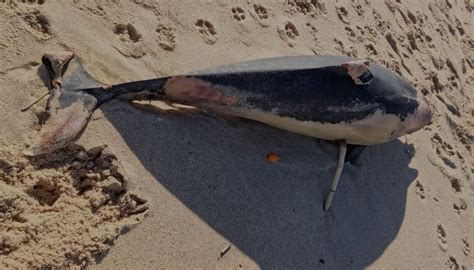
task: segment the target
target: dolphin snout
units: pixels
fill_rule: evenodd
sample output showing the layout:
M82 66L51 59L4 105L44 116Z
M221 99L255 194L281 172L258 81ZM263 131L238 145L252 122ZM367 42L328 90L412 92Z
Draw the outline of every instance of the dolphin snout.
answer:
M418 125L419 125L421 129L422 127L431 123L432 115L432 114L431 110L426 101L424 98L418 100L419 104L419 105L416 117Z
M424 98L418 98L417 100L418 104L419 104L414 113L412 116L410 116L407 122L406 131L407 134L412 133L418 130L431 123L432 115L431 109L427 103Z

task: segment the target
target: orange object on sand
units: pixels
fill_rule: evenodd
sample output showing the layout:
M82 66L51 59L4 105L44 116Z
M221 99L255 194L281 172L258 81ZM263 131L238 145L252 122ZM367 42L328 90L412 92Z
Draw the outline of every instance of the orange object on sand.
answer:
M276 153L272 152L271 152L267 154L267 159L269 162L273 162L274 163L278 162L280 158Z

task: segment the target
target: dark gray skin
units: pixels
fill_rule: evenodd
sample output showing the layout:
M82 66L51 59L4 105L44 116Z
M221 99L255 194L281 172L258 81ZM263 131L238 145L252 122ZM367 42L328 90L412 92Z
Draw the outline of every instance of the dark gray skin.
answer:
M57 94L51 96L57 101L54 110L60 120L66 123L76 120L77 116L60 117L60 112L75 104L80 104L88 118L97 107L107 101L127 95L132 98L138 93L142 99L144 93L153 99L157 98L195 106L213 112L252 119L300 134L332 140L345 140L349 143L368 145L385 142L414 131L429 123L432 115L423 100L417 97L417 92L409 83L399 76L375 63L363 63L347 56L298 56L264 59L239 63L191 73L183 76L173 76L149 80L139 81L103 87L88 74L78 61L72 61L65 73L67 65L46 55L42 60L48 68L52 79L66 73L61 79L61 84L55 88ZM63 124L55 126L73 126L77 130L64 132L65 136L54 134L53 128L30 148L29 155L35 155L47 153L63 147L77 136L84 127L88 119L77 124ZM375 135L380 122L392 124L382 130L387 133L371 140L370 136L361 141L365 134L353 134L344 130L360 129L360 123ZM370 122L375 113L378 121Z
M330 123L349 122L362 119L379 109L388 114L394 114L402 119L415 111L419 104L416 91L408 82L377 64L372 63L370 69L373 76L368 85L355 85L353 80L347 74L347 69L337 66L345 62L357 60L346 56L297 56L291 57L273 58L240 63L192 73L187 75L210 83L224 92L226 87L231 87L250 94L245 100L240 100L238 105L244 107L254 107L269 112L278 107L278 115L283 116L293 117L301 121L312 121L324 123ZM126 92L152 88L150 92L163 94L163 86L171 77L157 79L114 86L111 88L113 95L102 95L96 90L85 90L98 97L99 104ZM352 110L351 105L355 99L368 105L361 110ZM328 107L342 107L338 113L329 113Z
M402 119L413 113L419 104L416 98L416 90L407 82L400 77L376 64L372 63L370 67L371 75L367 76L370 83L366 85L356 85L351 77L347 75L347 70L339 65L345 62L356 60L352 58L343 56L304 56L300 57L291 57L277 58L253 61L228 67L222 67L221 71L198 72L196 77L210 82L214 85L231 86L251 94L245 100L241 101L241 106L255 107L267 112L271 112L278 107L278 115L284 117L291 117L301 121L311 121L325 123L351 122L357 120L363 119L377 110L396 115ZM355 100L365 104L364 108L354 111L352 105ZM336 113L330 113L335 106L341 109Z

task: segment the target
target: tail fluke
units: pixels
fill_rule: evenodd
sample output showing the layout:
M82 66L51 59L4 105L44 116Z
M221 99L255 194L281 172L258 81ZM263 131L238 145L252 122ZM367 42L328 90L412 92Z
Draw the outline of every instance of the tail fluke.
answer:
M88 87L97 87L101 86L86 73L77 60L71 76L63 76L70 65L74 55L71 53L59 53L57 54L45 54L43 57L43 62L49 72L51 85L50 96L46 108L49 117L37 136L33 144L24 153L29 156L35 156L50 153L56 150L64 147L71 142L77 139L87 124L89 119L97 105L97 99L93 96L83 91L74 90L83 88L82 82L86 82Z

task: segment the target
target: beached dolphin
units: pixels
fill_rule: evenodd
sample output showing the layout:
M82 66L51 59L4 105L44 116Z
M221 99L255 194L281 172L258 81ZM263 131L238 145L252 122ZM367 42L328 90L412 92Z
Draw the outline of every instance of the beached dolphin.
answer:
M77 138L86 125L94 109L112 99L126 96L131 99L138 98L151 98L189 105L224 116L231 116L250 119L299 134L338 142L340 150L337 168L324 208L329 209L346 157L346 144L364 146L384 143L420 129L431 121L431 111L424 100L408 82L396 74L375 63L344 56L294 56L254 60L176 76L105 86L93 79L71 53L45 54L42 59L51 77L51 89L47 107L49 118L33 144L25 153L30 156L34 156L52 152L65 146ZM353 146L348 153L351 160L358 152Z

